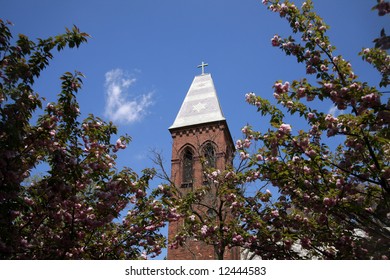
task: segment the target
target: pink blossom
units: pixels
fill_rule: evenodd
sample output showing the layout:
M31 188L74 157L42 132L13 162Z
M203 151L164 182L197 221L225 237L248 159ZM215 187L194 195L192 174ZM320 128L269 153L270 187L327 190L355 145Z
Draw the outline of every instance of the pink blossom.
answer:
M147 260L147 255L146 251L143 251L140 257L145 260Z
M281 41L280 37L278 35L274 35L274 36L271 40L272 46L273 46L275 47L280 45L280 41Z
M340 178L336 180L336 187L341 188L343 187L341 186L343 186L345 182L343 178Z
M287 16L286 15L287 13L289 8L288 7L285 3L282 3L280 6L279 12L281 17Z
M362 101L363 101L369 104L369 106L373 106L378 104L380 103L379 100L379 96L375 93L371 93L369 94L368 94L362 97Z
M287 92L289 89L290 84L287 80L283 85L282 88L284 92Z
M320 32L321 31L325 31L326 30L326 26L323 25L319 27Z
M226 196L227 201L231 201L230 202L234 201L237 197L237 195L232 193Z
M248 92L245 96L246 102L250 103L253 102L253 101L256 97L255 93L251 92L249 94Z
M307 65L306 72L308 74L313 74L317 72L317 70L311 65Z
M118 139L116 142L116 144L114 148L114 152L116 152L120 149L124 149L126 148L126 144L124 142L123 143L121 139Z
M324 72L329 70L329 69L326 65L322 64L320 67L321 71L325 71Z
M214 171L212 172L212 176L215 178L219 175L220 171L218 170L218 171ZM219 172L218 171L219 171Z
M244 240L242 236L238 234L234 234L232 240L233 242L238 243L242 242Z
M239 206L240 204L236 201L232 202L232 203L230 208L234 208Z
M274 86L275 89L277 94L285 93L288 92L290 85L288 81L287 81L283 84L279 82L275 83Z
M244 142L243 146L246 148L249 148L251 144L251 141L249 139L245 139Z
M293 242L290 240L284 240L283 243L284 241L284 245L288 251L289 250L290 250L292 246Z
M369 48L365 48L363 51L364 54L368 54L370 51L370 49Z
M206 235L208 233L208 229L207 225L203 225L201 229L201 233L202 235Z
M366 211L370 213L373 213L374 211L372 207L368 207L364 209L366 210Z
M289 134L291 131L291 126L288 124L282 124L279 129L279 131L283 133L284 134Z
M295 162L299 161L300 159L301 158L297 156L293 156L292 161Z
M240 152L240 156L241 160L244 160L249 158L250 156L248 153Z
M317 155L317 152L311 149L307 150L306 149L305 153L307 156L312 157L313 157Z
M306 89L303 87L299 87L297 91L297 97L300 98L305 97L306 94L305 93Z
M308 238L306 237L301 239L301 244L303 248L308 249L309 249L311 244L311 240Z
M325 197L323 200L324 205L328 207L333 206L336 204L336 201L332 198Z
M314 55L314 56L310 58L309 62L313 65L315 65L319 63L320 61L320 57L316 55Z
M310 112L310 113L307 114L308 119L310 119L314 118L314 114Z
M242 141L241 140L237 140L236 143L236 149L240 149L243 148Z
M333 123L337 122L339 120L332 115L331 114L327 114L325 118L325 122L326 121Z
M24 202L28 205L30 206L34 204L34 202L31 198L25 197L24 198Z
M225 179L228 179L234 177L235 173L231 171L230 171L225 175Z

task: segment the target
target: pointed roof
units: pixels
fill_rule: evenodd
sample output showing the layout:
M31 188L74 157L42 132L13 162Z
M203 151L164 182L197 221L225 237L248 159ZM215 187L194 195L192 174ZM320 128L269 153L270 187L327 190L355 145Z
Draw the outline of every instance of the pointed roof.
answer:
M190 87L173 124L169 129L173 129L188 126L204 123L226 120L223 115L217 95L211 75L207 73L195 77Z

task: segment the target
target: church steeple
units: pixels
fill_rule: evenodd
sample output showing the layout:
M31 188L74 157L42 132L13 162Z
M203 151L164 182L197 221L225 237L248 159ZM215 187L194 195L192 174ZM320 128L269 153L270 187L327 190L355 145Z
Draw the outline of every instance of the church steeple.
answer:
M219 102L214 84L210 74L204 72L204 68L207 64L203 62L200 66L202 69L202 74L195 77L185 97L177 116L169 130L173 139L172 148L172 155L171 180L176 188L178 193L185 194L193 190L201 187L205 184L204 167L203 163L207 160L207 166L218 169L223 170L232 163L234 144ZM178 259L182 260L189 259L216 259L214 247L195 240L188 240L187 246L174 249L168 248L168 259ZM181 225L180 221L169 223L168 238L171 242L180 229ZM226 250L225 259L237 259L239 250ZM205 205L214 198L210 197L205 200Z
M217 95L211 74L204 73L202 69L202 74L195 77L186 95L181 107L173 124L169 129L171 130L176 128L199 124L225 120Z

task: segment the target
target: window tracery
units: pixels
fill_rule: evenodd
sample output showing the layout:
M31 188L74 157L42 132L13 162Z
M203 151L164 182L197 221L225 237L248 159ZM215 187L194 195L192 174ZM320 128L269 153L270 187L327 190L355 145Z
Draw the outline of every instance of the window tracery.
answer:
M182 169L183 171L182 176L183 178L182 183L182 187L185 188L192 187L193 179L193 153L191 149L189 148L187 148L184 150L182 163L183 165Z
M214 146L210 143L208 143L204 146L203 150L203 154L205 161L205 166L208 168L216 168L216 154Z

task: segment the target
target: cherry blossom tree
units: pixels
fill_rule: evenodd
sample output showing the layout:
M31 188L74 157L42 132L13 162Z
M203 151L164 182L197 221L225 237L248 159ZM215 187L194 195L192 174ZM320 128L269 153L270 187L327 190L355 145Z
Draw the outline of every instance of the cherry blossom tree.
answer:
M266 131L258 131L249 125L243 129L245 141L257 142L260 149L252 151L243 146L238 147L241 154L245 154L251 170L246 171L247 179L261 186L254 197L244 197L247 203L241 213L246 234L241 242L242 246L264 258L386 259L390 258L390 145L389 137L390 103L381 90L389 85L390 57L382 44L372 48L363 48L359 55L379 72L381 80L377 87L360 80L353 70L351 63L338 54L326 34L328 26L313 10L312 1L305 1L300 8L288 1L271 1L263 0L263 4L290 24L293 34L285 39L276 34L271 40L272 46L279 48L287 55L293 56L305 67L308 77L290 82L277 81L273 87L277 106L252 92L246 95L246 101L257 108L259 113L270 118L270 128ZM315 107L315 100L330 104L339 110L338 116L327 113ZM264 200L264 187L275 188L279 194L270 200ZM295 129L291 121L298 114L301 130ZM328 144L331 139L339 143L334 150ZM386 5L382 0L377 3ZM390 12L382 9L382 13Z
M389 81L390 57L387 52L386 40L376 41L374 47L363 48L359 55L379 73L381 80L377 86L361 81L353 71L351 63L338 54L326 34L329 27L314 11L312 1L306 1L299 7L289 1L274 1L262 0L268 9L288 21L293 33L286 38L276 35L271 38L271 45L280 49L288 56L293 56L306 69L307 77L292 81L276 81L273 87L276 105L254 93L245 94L246 101L256 109L270 125L268 129L257 130L254 125L247 125L242 130L244 138L237 141L236 146L239 167L226 170L204 169L210 183L202 188L170 201L184 220L182 231L170 246L184 246L189 237L205 242L218 248L240 246L247 256L265 259L388 259L390 255L390 133L390 103L385 94ZM318 106L318 101L338 109L338 115L323 112ZM378 1L377 9L380 15L388 13L388 2ZM213 207L203 202L210 193L216 202ZM292 121L299 118L299 129ZM329 144L330 140L337 144L336 149ZM381 37L386 38L383 30ZM225 216L230 219L220 219Z
M130 141L130 137L125 135L112 142L112 137L117 131L115 126L92 115L80 122L80 112L76 97L82 85L82 73L66 73L61 77L62 88L57 101L43 105L45 99L37 94L33 88L35 81L53 58L53 51L78 47L88 39L88 34L79 31L77 27L66 29L66 33L58 36L32 41L25 35L20 35L13 45L13 39L9 27L11 23L0 21L0 174L0 259L135 259L157 256L165 244L165 239L159 230L163 226L169 213L160 201L165 195L163 189L148 190L149 181L154 175L154 170L146 169L140 177L128 167L121 170L116 169L116 160L118 151L125 148ZM33 174L39 166L47 166L47 172L37 176ZM121 214L124 210L128 210L126 215Z

